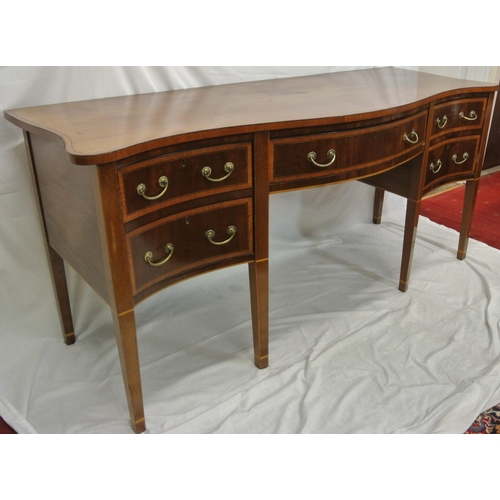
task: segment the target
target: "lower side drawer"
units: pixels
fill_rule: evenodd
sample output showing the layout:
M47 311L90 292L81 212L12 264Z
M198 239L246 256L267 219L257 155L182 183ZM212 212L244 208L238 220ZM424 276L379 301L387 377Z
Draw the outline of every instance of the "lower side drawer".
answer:
M131 264L134 295L162 280L193 269L247 254L250 258L253 252L252 213L252 200L248 198L240 200L221 203L184 212L165 218L132 231L127 237L128 251Z
M430 149L426 173L425 190L427 191L441 184L455 180L473 173L476 165L476 159L479 143L480 136L470 136L461 138L447 140Z

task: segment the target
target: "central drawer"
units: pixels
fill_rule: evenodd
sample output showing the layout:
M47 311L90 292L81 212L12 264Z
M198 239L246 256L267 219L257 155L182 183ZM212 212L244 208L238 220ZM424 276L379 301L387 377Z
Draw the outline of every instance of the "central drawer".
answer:
M337 176L339 180L371 174L369 169L381 164L387 163L396 165L399 157L403 156L408 160L408 153L412 151L417 152L422 150L425 138L427 112L425 111L408 118L386 124L348 131L336 132L313 135L273 139L273 165L271 182L275 183L329 176Z
M119 171L119 180L122 199L123 215L126 222L145 214L167 206L202 197L251 187L251 143L239 143L177 152L127 166Z
M198 268L237 257L248 255L249 261L253 253L252 201L249 197L235 201L225 202L183 212L160 220L139 228L127 234L127 245L132 271L133 285L135 294L164 279Z

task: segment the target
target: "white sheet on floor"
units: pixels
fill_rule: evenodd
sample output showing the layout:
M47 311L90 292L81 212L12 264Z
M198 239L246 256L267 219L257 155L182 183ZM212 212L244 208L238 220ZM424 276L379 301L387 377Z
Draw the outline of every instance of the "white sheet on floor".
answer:
M457 233L421 217L408 293L397 291L403 231L404 201L389 195L381 226L370 223L373 188L355 182L271 196L270 309L270 368L263 370L254 368L247 269L246 264L204 275L163 290L139 305L136 310L146 422L150 433L463 433L481 411L500 402L500 252L472 239L466 261L456 260ZM132 433L109 309L75 273L68 269L77 340L74 346L63 345L34 203L20 130L2 119L0 125L0 230L0 414L20 433ZM248 79L334 70L338 68L85 68L0 68L2 110L27 105Z

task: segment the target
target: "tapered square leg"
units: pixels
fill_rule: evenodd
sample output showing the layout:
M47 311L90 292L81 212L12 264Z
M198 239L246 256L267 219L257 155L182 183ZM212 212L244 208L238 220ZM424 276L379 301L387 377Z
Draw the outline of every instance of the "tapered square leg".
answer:
M125 389L132 426L135 433L140 433L144 432L146 428L141 385L140 369L136 333L135 315L133 309L119 314L112 312L115 329L115 332Z
M457 258L461 260L465 259L467 250L472 223L474 208L476 201L479 183L479 179L467 181L466 184L462 216L458 249L457 254Z
M373 213L373 224L381 224L383 206L385 190L380 188L375 188L374 206Z
M59 255L48 243L47 248L55 293L58 304L59 313L63 334L64 341L68 345L75 343L75 336L71 310L66 277L63 259Z
M408 199L407 204L405 224L402 257L399 286L399 290L403 292L407 291L414 247L416 236L421 202Z
M268 259L249 263L249 271L252 317L254 349L254 361L256 366L260 369L268 367L269 360L268 355L268 334L269 322L268 318L269 314L268 299L269 290L268 279L269 274L268 269Z

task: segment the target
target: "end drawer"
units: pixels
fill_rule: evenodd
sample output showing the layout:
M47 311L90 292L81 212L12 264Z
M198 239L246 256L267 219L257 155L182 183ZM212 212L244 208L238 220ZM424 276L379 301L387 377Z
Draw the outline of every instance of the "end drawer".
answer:
M431 122L432 126L431 134L433 138L446 133L459 130L464 130L482 127L487 103L487 98L470 98L468 99L458 99L435 106Z
M475 169L477 165L476 159L479 145L480 136L470 136L465 138L451 139L443 142L432 148L429 152L428 162L425 181L425 191L428 191L439 185L462 178L469 177L475 174Z

